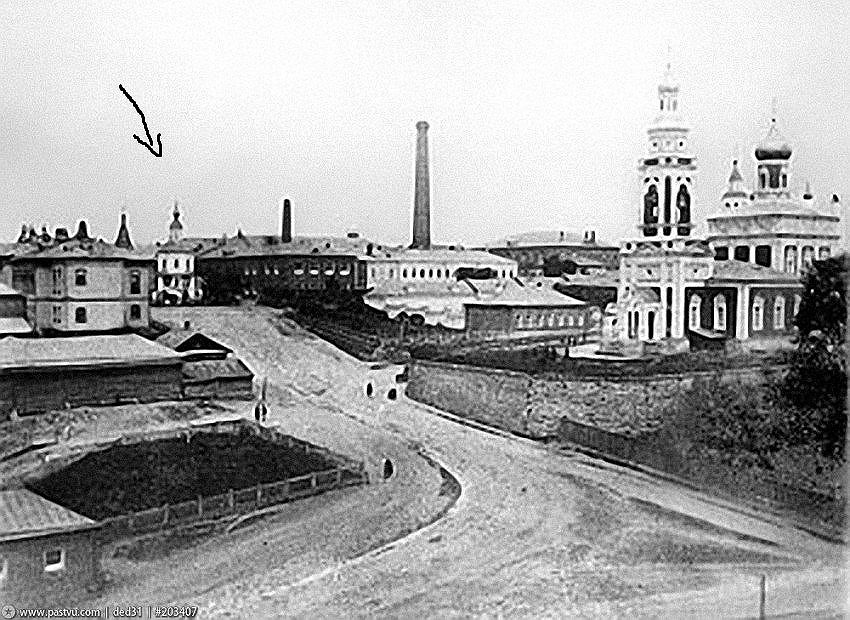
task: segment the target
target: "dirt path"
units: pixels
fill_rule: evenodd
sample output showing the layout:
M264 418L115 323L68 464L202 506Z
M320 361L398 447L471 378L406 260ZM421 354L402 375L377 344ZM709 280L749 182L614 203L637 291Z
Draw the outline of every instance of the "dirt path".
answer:
M232 541L220 541L175 553L161 561L161 589L149 589L150 574L124 590L125 595L169 593L169 600L202 604L204 614L237 617L331 617L586 616L743 617L758 613L758 578L768 574L768 610L772 613L831 614L844 606L842 550L784 525L671 484L584 457L564 458L527 441L502 437L455 424L406 399L390 402L385 397L397 369L374 370L291 326L277 329L272 310L222 309L170 309L157 312L157 318L179 324L188 318L196 328L231 345L258 374L266 374L273 387L273 421L292 433L364 460L376 471L383 455L398 459L398 480L375 488L387 492L381 500L358 491L348 492L339 504L329 502L316 510L305 503L280 521L259 522ZM464 490L456 506L441 520L376 552L383 536L416 513L432 511L438 484L404 452L420 446L456 475ZM312 540L311 551L274 563L300 537ZM382 501L393 501L406 518L386 524ZM366 398L362 390L367 380L378 388L376 398ZM165 576L188 571L194 578L168 582Z

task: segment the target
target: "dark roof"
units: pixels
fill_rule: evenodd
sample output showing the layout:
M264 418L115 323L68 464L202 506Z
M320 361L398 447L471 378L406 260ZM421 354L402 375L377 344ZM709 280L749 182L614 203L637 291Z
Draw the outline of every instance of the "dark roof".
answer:
M0 540L11 540L62 532L93 528L97 525L94 521L47 500L40 496L26 489L0 491Z
M251 236L241 235L226 240L201 252L201 257L205 259L212 258L224 258L287 255L351 255L364 256L369 243L366 239L359 237L354 238L342 237L293 237L291 242L282 243L279 237L272 235L257 235Z
M101 240L82 240L73 238L66 241L45 247L34 247L30 244L17 244L13 253L18 260L45 260L72 259L121 260L148 261L154 258L153 253L137 251L129 248L118 247Z
M185 383L203 383L219 379L253 379L254 374L239 358L231 357L220 360L208 360L185 362L183 366L183 377Z
M10 337L0 341L0 371L88 366L104 367L109 366L128 366L170 363L179 363L180 357L178 353L166 347L134 334L48 338L20 338Z
M232 353L232 349L213 339L200 332L189 330L170 330L155 340L158 343L167 346L179 352L202 349L205 350L214 350Z

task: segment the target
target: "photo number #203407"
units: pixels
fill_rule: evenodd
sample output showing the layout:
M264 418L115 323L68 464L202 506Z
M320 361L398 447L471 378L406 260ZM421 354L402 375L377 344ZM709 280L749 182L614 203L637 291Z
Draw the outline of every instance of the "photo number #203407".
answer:
M153 606L151 616L153 618L193 618L197 616L198 612L198 606Z

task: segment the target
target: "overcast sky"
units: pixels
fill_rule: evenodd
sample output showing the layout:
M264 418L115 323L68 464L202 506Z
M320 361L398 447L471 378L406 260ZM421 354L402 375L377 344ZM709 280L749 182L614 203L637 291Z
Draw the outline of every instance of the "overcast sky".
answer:
M597 236L612 241L633 233L638 211L636 160L644 153L646 127L656 113L656 90L671 44L674 71L681 85L680 109L692 125L692 142L699 164L694 214L700 220L717 207L733 156L740 155L747 180L753 177L752 148L766 132L775 96L780 127L795 149L791 184L800 189L808 177L816 194L850 194L850 64L850 14L844 2L469 2L143 2L65 3L4 0L0 8L0 241L12 240L23 223L73 226L84 217L93 233L113 241L121 209L125 206L136 243L166 237L172 197L181 199L188 234L277 233L279 197L293 199L295 234L359 232L382 242L410 242L416 120L430 123L432 237L435 241L473 243L534 229L597 230ZM144 112L153 134L162 133L163 158L155 158L131 137L144 132L139 117L117 87L121 82Z

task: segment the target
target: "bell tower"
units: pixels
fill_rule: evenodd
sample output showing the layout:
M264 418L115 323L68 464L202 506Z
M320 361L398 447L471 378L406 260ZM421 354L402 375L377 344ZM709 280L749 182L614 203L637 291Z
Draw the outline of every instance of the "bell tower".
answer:
M697 169L696 160L690 149L689 136L689 126L679 114L679 86L672 73L669 61L664 75L658 86L658 102L657 115L647 131L647 155L639 160L639 173L641 193L639 229L642 237L663 239L689 236L692 228L692 207L693 183Z

